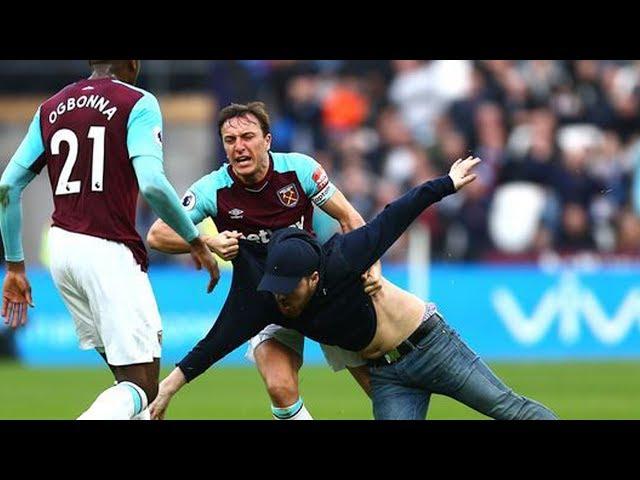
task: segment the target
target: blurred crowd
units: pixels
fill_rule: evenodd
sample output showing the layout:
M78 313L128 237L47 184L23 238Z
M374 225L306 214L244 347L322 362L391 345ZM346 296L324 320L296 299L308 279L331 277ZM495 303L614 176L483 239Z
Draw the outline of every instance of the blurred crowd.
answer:
M273 151L295 151L310 154L324 166L331 178L366 220L414 185L447 172L452 161L471 155L482 157L478 180L458 195L449 197L420 217L430 233L433 259L486 261L534 260L549 252L562 256L589 252L600 256L635 257L640 253L640 221L634 208L633 181L640 143L640 62L583 60L573 61L540 60L522 61L406 60L368 61L255 61L213 62L211 75L213 92L220 106L258 99L266 103L272 115ZM406 260L406 237L388 254L389 259ZM225 156L220 148L215 155L221 163Z
M181 91L198 91L213 95L219 108L233 102L264 101L271 114L274 151L295 151L309 154L322 164L333 181L367 220L412 186L447 172L452 161L471 155L482 157L478 180L457 195L451 196L426 211L419 222L429 234L432 259L443 261L528 261L585 256L608 260L640 259L640 176L635 175L640 155L640 62L619 60L526 60L317 60L313 61L229 60L221 61L146 61L140 85L162 96ZM53 61L42 71L57 72L56 78L33 74L38 62L0 62L3 88L13 95L30 91L23 78L38 77L38 88L51 92L87 73L86 61ZM216 138L210 169L216 168L225 161L213 117L210 133ZM145 233L156 216L140 201L138 228ZM407 235L390 250L386 260L406 261ZM176 261L174 257L151 252L152 261Z

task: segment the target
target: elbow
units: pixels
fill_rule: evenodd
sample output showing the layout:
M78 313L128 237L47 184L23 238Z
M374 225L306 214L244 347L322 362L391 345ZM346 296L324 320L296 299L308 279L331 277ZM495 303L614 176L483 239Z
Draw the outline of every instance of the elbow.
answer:
M146 201L147 200L152 206L154 206L162 202L166 197L166 192L160 187L156 185L150 184L143 187L140 190Z
M10 197L15 193L15 187L10 184L2 183L0 186L0 205L5 208L10 202Z
M155 250L162 251L163 244L162 239L162 224L160 220L157 220L151 227L148 232L146 238L148 244L150 248Z
M152 227L147 234L146 239L148 244L151 249L158 250L159 248L159 241L157 233L154 228L155 227Z

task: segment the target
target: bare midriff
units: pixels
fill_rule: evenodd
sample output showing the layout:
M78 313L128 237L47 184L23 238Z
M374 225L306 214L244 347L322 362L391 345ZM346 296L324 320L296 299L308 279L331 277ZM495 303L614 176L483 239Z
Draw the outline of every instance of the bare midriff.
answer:
M377 318L377 325L375 337L366 348L359 352L362 357L366 359L376 358L395 348L412 334L421 323L426 307L425 302L414 295L405 291L383 278L383 285L379 292L372 298Z

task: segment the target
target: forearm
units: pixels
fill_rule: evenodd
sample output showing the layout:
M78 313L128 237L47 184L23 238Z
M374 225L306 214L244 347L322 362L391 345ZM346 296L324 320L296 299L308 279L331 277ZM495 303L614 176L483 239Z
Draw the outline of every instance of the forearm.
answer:
M22 222L23 218L21 201L22 191L33 178L35 174L11 161L4 172L0 181L0 229L4 246L5 258L8 262L24 262L24 255L22 241Z
M227 299L217 319L209 332L177 365L181 370L188 383L205 371L216 362L237 348L259 332L267 325L271 323L276 323L280 316L274 301L256 291L255 286L248 288L252 283L253 272L239 258L239 263L234 265L233 279Z
M342 240L342 248L345 259L355 270L362 273L380 258L407 229L412 222L430 205L455 192L454 183L448 175L427 182L411 190L390 204L369 223L343 236Z
M185 382L190 382L196 378L221 359L247 341L256 334L266 325L260 327L246 332L242 332L242 325L239 325L246 319L237 319L236 325L227 325L227 328L219 328L220 318L205 337L181 360L176 365L182 374ZM223 320L222 323L228 323Z
M361 215L349 204L349 214L346 218L346 220L340 222L341 227L344 234L348 233L361 227L367 224L366 223ZM372 273L379 278L381 276L382 268L381 262L379 259L373 263L371 267L367 272Z
M176 366L181 370L186 382L190 382L203 373L211 366L255 335L267 324L255 325L256 320L259 320L260 314L259 310L251 312L237 308L232 309L228 307L229 303L229 297L226 304L212 328L203 339L199 341L196 345ZM231 311L244 313L241 318L232 318ZM252 301L247 298L247 302Z
M198 231L188 215L181 205L180 199L164 174L161 162L153 157L136 157L133 162L141 193L154 211L174 232L187 242L194 240L198 235Z
M197 229L181 206L176 193L165 179L166 185L148 187L143 193L145 198L154 211L173 231L177 235L182 239L186 245L191 241L198 237L198 231Z
M343 233L347 233L356 229L366 224L363 218L355 209L356 208L350 207L348 214L345 218L339 219L339 222Z
M184 373L177 367L161 382L160 387L164 392L172 396L180 390L187 382L186 378Z
M22 241L22 210L20 194L16 195L13 187L5 185L0 185L0 198L3 198L0 216L0 232L1 230L5 254L5 258L7 262L19 262L24 260L24 255ZM7 203L4 205L5 197Z
M191 248L189 243L186 241L161 219L158 219L152 226L147 235L147 241L150 247L151 248L160 251L164 253L175 254L189 253Z
M323 204L321 208L328 214L339 222L342 232L343 233L347 233L362 226L366 223L359 213L349 202L340 190L336 190L329 200Z

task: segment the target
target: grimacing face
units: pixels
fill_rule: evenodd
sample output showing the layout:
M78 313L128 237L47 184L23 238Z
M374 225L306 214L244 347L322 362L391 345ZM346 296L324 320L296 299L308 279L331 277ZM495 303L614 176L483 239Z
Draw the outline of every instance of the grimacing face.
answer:
M269 163L268 152L271 146L271 133L264 136L258 120L252 113L247 115L228 119L221 128L221 135L227 158L235 174L243 181L248 184L257 183L266 175Z
M279 294L274 294L276 302L281 313L288 318L296 318L301 314L315 292L319 281L319 273L316 271L309 276L302 278L294 291L287 295Z

